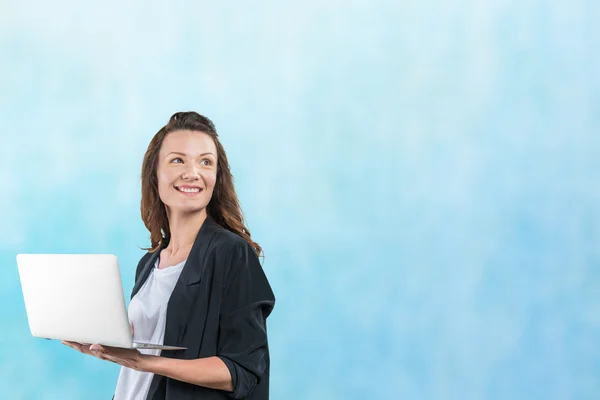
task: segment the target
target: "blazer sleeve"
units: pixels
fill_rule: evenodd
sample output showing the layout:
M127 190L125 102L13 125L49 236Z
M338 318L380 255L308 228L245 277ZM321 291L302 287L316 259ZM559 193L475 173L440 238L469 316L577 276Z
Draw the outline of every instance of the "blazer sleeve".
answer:
M274 295L256 254L250 245L245 242L236 244L229 254L223 295L221 304L220 325L220 331L217 356L226 364L232 377L233 391L229 393L230 397L237 399L243 398L248 395L261 380L264 375L266 369L268 345L266 327L266 320L273 308L275 300Z

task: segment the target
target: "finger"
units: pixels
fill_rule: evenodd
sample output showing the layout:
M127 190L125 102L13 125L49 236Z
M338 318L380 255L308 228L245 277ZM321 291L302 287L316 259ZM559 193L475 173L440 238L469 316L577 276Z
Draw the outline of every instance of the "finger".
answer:
M108 353L104 353L106 354L102 354L103 359L125 367L134 368L136 367L132 367L131 364L130 360Z
M80 352L83 352L81 348L81 344L77 343L78 342L63 341L62 343Z
M105 360L112 362L121 366L124 367L136 370L139 370L137 364L137 363L127 359L118 358L118 357L107 356Z
M91 354L101 359L105 359L103 355L107 352L106 351L102 346L97 344L92 344L94 345L90 345L89 349Z
M81 343L76 343L76 349L77 349L81 352L88 355L93 355L90 350L90 346L89 344Z
M89 346L91 351L106 352L106 348L105 350L104 346L98 344L94 344Z
M90 351L94 353L96 356L100 355L104 357L108 356L119 357L119 354L114 352L114 351L111 347L99 345L93 345L95 346L90 346Z
M102 356L104 360L106 360L120 365L124 365L123 362L124 360L120 358L107 354L103 354Z
M83 353L89 355L95 355L90 349L90 345L81 345L80 350Z
M106 353L117 355L120 355L124 353L124 351L128 351L127 350L119 347L116 347L103 345L102 347L101 345L101 349Z
M63 344L74 349L75 350L86 355L97 356L89 349L90 345L80 343L76 342L66 341L62 341Z

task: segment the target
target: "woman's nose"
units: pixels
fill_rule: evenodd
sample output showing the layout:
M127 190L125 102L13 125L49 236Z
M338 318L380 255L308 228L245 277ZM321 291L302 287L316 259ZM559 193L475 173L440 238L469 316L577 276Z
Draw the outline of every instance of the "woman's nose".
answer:
M186 170L184 172L182 177L185 179L198 179L199 177L199 173L198 169L194 166L193 166L186 168Z

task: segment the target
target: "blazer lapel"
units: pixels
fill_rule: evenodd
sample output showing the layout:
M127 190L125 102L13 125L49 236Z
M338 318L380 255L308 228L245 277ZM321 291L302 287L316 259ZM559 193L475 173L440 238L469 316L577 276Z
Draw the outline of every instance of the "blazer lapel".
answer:
M151 254L150 258L146 262L137 280L134 285L131 295L130 299L132 299L142 287L149 275L162 249L165 248L168 243L167 241L163 241L163 242L158 250Z
M179 345L183 335L187 321L189 311L189 306L196 295L198 288L195 284L200 283L205 267L205 260L210 243L214 235L220 227L216 224L208 215L198 233L183 269L170 297L167 308L166 325L164 340L165 345ZM201 310L195 310L196 313Z
M198 233L183 269L174 288L168 303L164 338L163 343L166 345L180 345L187 324L187 320L190 312L206 313L206 309L196 310L190 310L189 306L198 289L196 283L200 283L205 267L205 260L210 243L214 235L220 228L208 215ZM160 375L155 375L151 383L148 394L147 399L153 399L164 377ZM168 350L162 350L160 356L173 358L178 351Z

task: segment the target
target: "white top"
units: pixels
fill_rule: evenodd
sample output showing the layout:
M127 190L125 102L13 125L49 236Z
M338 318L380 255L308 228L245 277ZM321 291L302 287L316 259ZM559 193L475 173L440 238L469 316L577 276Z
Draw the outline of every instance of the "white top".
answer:
M159 259L158 259L144 284L131 300L128 309L129 322L133 325L133 341L142 343L163 344L165 329L167 306L172 292L186 261L180 263L174 266L158 269ZM115 392L114 400L145 400L154 374L146 372L142 372L125 367L121 368ZM160 355L161 349L138 349L142 354Z

